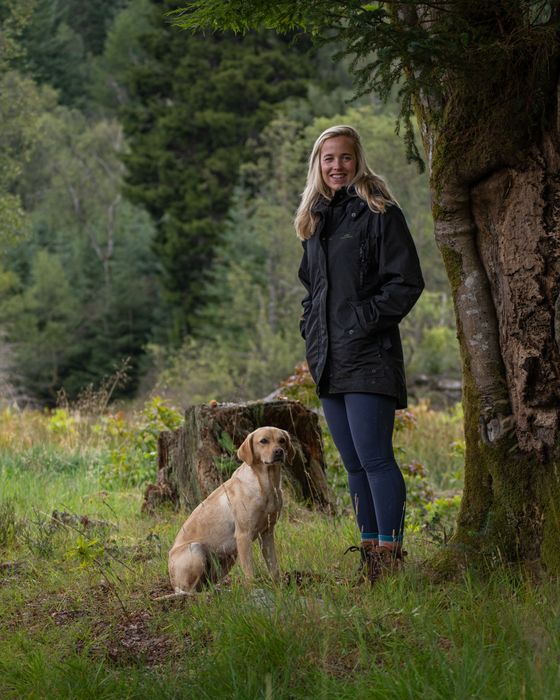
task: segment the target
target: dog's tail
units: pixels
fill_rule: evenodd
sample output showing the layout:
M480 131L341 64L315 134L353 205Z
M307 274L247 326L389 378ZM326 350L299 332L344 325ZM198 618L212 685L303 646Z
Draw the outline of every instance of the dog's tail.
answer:
M152 599L156 602L165 601L179 600L187 597L191 597L196 595L192 592L178 590L174 593L169 594L160 596Z

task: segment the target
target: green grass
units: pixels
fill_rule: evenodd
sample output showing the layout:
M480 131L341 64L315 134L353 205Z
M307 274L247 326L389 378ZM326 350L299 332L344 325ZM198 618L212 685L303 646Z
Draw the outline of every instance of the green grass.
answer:
M335 519L288 502L276 532L282 571L309 573L303 586L271 584L257 552L258 580L254 588L245 587L237 566L225 582L191 598L163 603L154 599L168 590L166 554L185 515L163 508L155 517L140 514L142 490L116 480L106 484L106 471L99 468L108 451L103 442L50 440L26 441L21 449L5 434L0 460L0 698L36 699L219 698L437 699L464 698L543 699L560 697L560 584L496 564L480 571L464 570L446 582L434 574L429 563L441 546L418 527L407 534L408 563L404 572L379 582L374 588L354 585L358 555L342 552L357 539L352 514L344 507ZM88 524L55 525L49 517L54 509L89 516ZM435 453L429 421L443 418L423 415L431 446L416 445ZM447 434L440 441L440 464L446 464Z
M414 460L422 463L429 479L436 489L443 490L462 488L462 469L464 461L463 417L461 405L449 411L434 411L425 402L411 409L414 420L414 428L397 431L396 440L399 461L404 464Z

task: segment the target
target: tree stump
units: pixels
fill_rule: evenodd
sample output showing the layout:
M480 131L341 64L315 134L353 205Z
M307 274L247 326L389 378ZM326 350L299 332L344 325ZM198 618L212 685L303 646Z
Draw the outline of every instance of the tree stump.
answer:
M165 501L172 501L176 507L191 510L232 474L240 463L235 453L247 435L258 427L269 425L284 429L290 434L296 453L292 464L286 464L284 480L297 500L331 513L335 511L326 478L322 438L317 415L297 401L289 400L247 402L243 404L225 404L193 406L186 411L184 425L175 431L163 431L158 438L158 470L156 484L147 487L142 510L149 512Z

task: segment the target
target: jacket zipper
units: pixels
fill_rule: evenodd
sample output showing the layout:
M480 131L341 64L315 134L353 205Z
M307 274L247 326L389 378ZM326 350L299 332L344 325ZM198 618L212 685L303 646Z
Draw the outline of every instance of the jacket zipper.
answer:
M359 289L363 288L369 268L369 238L367 230L360 236L359 261Z

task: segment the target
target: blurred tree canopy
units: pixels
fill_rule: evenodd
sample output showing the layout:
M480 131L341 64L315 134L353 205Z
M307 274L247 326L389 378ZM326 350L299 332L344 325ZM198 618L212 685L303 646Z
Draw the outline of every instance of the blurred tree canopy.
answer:
M165 13L176 6L167 1L135 0L94 4L76 0L0 1L1 35L4 48L0 70L0 341L0 382L3 394L53 404L61 387L72 400L90 384L97 385L127 358L129 379L120 395L130 395L159 380L182 404L212 396L235 400L268 394L304 355L297 329L301 291L296 276L300 251L291 221L305 178L307 154L318 132L333 122L352 122L362 133L373 167L388 179L403 206L417 240L431 296L408 322L403 334L414 371L425 371L442 328L453 335L447 284L433 241L426 179L405 162L402 146L393 132L396 107L368 94L348 105L353 92L348 59L334 59L331 45L312 49L310 39L290 34L282 39L264 30L242 38L232 34L193 36L174 27ZM457 373L456 346L452 342L449 357L433 370Z
M88 106L88 86L92 76L94 57L103 54L107 32L117 12L126 4L124 0L97 0L91 3L80 0L33 0L33 9L21 33L20 42L23 52L14 66L40 84L48 84L56 89L61 103L84 108Z
M143 38L144 58L128 70L126 84L130 98L121 113L130 148L125 160L127 167L126 197L148 209L157 225L156 252L164 270L163 282L172 320L170 338L176 342L193 329L193 314L202 301L202 291L215 248L219 244L239 166L252 156L246 141L257 136L274 115L275 107L290 96L304 95L311 76L312 63L306 56L308 44L290 46L289 40L282 40L269 33L251 34L242 40L232 35L194 36L176 31L161 14L175 5L168 1L154 4L152 15L153 28Z

